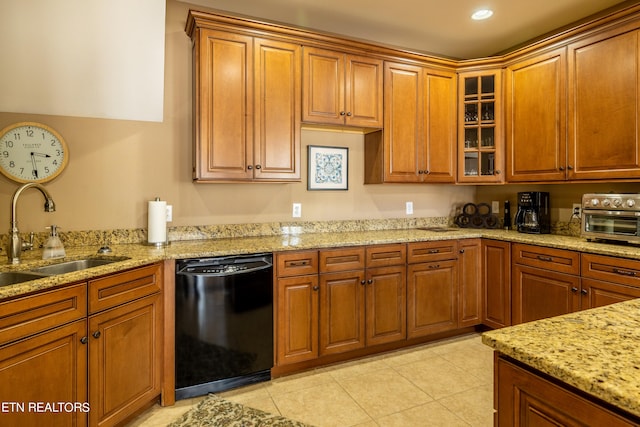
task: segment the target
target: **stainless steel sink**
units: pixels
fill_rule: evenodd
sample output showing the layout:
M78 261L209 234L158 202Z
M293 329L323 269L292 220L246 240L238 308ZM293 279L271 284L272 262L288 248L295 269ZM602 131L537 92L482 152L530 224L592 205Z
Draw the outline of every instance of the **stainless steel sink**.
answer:
M109 264L129 259L128 257L113 257L111 258L90 258L63 262L46 266L31 269L30 272L33 272L48 275L63 274L77 271Z
M39 274L32 272L2 272L0 275L0 286L6 286L20 283L28 281L42 278L47 276L44 274Z

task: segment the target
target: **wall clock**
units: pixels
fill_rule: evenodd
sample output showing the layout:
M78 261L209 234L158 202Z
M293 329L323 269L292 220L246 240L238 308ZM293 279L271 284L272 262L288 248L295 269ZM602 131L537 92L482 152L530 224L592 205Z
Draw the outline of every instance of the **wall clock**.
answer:
M63 171L68 162L68 151L66 143L60 134L48 126L35 122L20 122L8 126L0 131L0 172L11 180L21 183L37 182L41 183L51 181Z

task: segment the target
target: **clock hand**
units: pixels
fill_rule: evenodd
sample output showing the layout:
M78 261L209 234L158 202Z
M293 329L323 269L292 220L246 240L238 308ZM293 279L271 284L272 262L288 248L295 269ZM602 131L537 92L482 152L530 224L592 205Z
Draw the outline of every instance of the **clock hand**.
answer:
M52 157L49 154L43 153L32 152L31 154L32 156L47 157Z
M38 174L37 165L35 157L36 153L32 152L31 153L31 157L33 170L32 171L33 176L37 179L38 178Z

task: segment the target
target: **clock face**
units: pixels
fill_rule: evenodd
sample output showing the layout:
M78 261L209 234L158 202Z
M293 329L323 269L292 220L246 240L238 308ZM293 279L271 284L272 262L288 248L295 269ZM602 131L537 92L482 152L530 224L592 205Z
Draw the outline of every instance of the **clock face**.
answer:
M0 172L12 180L23 183L34 182L47 182L59 175L67 164L68 158L67 146L62 137L53 129L43 124L32 122L21 122L9 126L0 131Z

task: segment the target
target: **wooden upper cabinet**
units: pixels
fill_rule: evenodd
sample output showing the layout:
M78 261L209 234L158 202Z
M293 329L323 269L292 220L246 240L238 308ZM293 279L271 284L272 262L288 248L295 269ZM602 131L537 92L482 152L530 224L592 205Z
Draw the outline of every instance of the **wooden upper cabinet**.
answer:
M299 45L202 28L196 32L194 50L195 147L194 152L194 180L204 182L209 181L300 180L300 104L301 92L300 73L301 49Z
M503 162L502 111L502 70L484 70L482 71L467 71L459 73L458 138L458 182L465 183L491 183L504 181Z
M640 124L639 85L640 73L639 64L640 60L638 22L633 22L623 27L599 34L569 45L568 50L569 75L568 96L569 129L568 162L570 169L568 173L570 179L640 178L640 146L638 138L638 131Z
M297 181L301 179L300 161L301 157L300 149L301 81L301 47L296 44L256 38L254 42L255 60L255 106L254 129L254 178L262 180Z
M382 117L383 105L382 93L383 81L383 61L374 58L352 55L334 51L309 47L305 47L303 54L303 109L302 118L303 122L377 128L381 128L383 121Z
M507 181L512 182L541 181L558 181L566 179L567 166L566 161L566 83L567 69L566 48L564 47L509 65L506 69L505 79L506 141L506 159Z
M400 63L385 62L385 105L383 134L367 135L365 143L365 162L367 170L366 183L389 182L407 183L418 182L455 182L456 100L456 76L453 72Z

